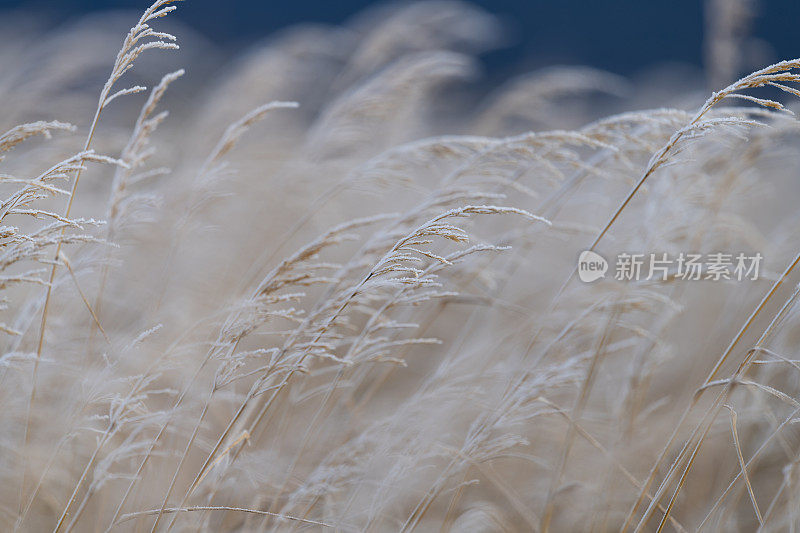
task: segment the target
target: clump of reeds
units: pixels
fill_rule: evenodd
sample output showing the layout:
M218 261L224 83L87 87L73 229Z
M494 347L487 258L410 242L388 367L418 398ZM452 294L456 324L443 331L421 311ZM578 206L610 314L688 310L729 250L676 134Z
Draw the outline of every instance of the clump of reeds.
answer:
M288 531L299 530L386 531L793 530L800 484L796 423L799 415L796 197L799 129L791 111L798 89L800 60L781 61L737 80L687 109L660 108L603 115L609 97L622 107L639 89L608 72L568 67L538 71L494 91L478 106L457 105L475 53L491 45L498 27L488 14L460 2L438 1L380 9L341 28L301 28L258 46L201 90L182 69L155 74L145 58L178 49L178 38L157 28L176 6L157 0L130 29L97 96L87 84L102 61L94 49L35 73L15 55L1 57L0 103L11 110L0 123L0 340L0 525L7 531ZM607 278L587 285L576 278L576 258L585 249L601 253L759 252L764 258L760 279L686 282L673 269L657 279L622 281ZM78 47L90 33L81 25L44 41L10 31L2 39L26 44L29 58ZM576 128L562 101L579 98L600 105ZM174 93L182 95L172 116L167 111Z

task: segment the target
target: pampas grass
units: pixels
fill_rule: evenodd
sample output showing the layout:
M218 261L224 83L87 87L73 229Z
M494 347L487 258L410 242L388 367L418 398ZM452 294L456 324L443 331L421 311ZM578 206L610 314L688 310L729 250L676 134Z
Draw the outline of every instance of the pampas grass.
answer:
M10 110L0 118L0 381L0 528L5 531L690 531L790 531L797 528L799 391L796 169L800 131L792 112L800 92L800 60L780 61L730 83L733 61L718 64L710 79L728 84L703 97L674 86L686 108L640 109L641 87L606 72L580 67L548 68L517 79L473 105L469 88L477 53L493 45L499 26L489 15L461 2L430 2L380 8L339 28L299 28L259 45L202 87L191 66L155 73L147 58L178 52L180 30L158 30L180 14L170 0L158 0L130 28L105 80L92 85L101 54L93 47L72 64L23 65L11 55L1 56L0 101ZM616 281L613 260L605 279L588 284L577 280L577 256L588 249L612 259L620 252L763 254L759 280L685 281L673 269L652 280ZM730 15L711 9L709 55L729 55L742 39L733 39ZM90 34L78 26L57 36L70 51ZM0 39L37 39L11 31ZM35 45L56 54L57 43Z

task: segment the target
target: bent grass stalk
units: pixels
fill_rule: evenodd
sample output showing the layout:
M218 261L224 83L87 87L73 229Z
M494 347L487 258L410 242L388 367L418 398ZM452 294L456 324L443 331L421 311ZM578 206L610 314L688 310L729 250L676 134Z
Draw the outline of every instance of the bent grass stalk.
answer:
M164 17L176 7L167 5L179 0L157 0L143 14L136 25L131 28L116 58L112 71L101 92L82 151L86 153L90 149L103 109L117 97L143 91L142 87L137 86L111 94L114 85L133 64L134 60L143 52L149 49L178 49L177 45L172 42L176 39L169 34L153 31L146 23L154 19ZM32 377L31 393L28 399L28 403L24 434L24 447L27 448L30 440L30 423L31 411L36 398L36 386L39 366L43 348L52 291L61 250L65 229L62 229L56 245L53 264L50 269L43 307ZM82 172L82 168L76 172L70 191L68 201L63 213L63 218L69 218ZM20 489L20 506L24 497L27 466L23 458L22 465L22 479ZM151 36L157 40L139 42Z

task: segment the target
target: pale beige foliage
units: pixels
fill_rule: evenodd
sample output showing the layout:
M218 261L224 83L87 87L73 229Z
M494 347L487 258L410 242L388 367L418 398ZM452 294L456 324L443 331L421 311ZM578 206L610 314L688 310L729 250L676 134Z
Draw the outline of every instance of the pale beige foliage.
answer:
M641 87L608 73L584 67L554 67L519 77L472 106L463 96L479 52L494 45L500 26L487 13L461 2L433 1L378 8L339 27L303 27L259 44L205 87L172 67L153 77L138 70L144 51L177 50L177 37L153 28L177 6L158 0L132 26L100 87L71 83L100 64L98 47L111 37L80 24L26 48L7 38L10 53L0 53L0 100L13 111L0 143L0 531L652 531L785 531L800 528L797 423L800 418L797 207L800 128L791 112L800 93L800 60L783 61L751 73L686 109L640 109ZM673 267L659 279L615 281L613 260L605 279L585 284L575 277L577 256L587 249L613 259L617 253L760 252L764 259L760 280L685 281ZM39 53L52 59L36 67L24 62ZM93 49L66 65L83 41ZM676 85L676 101L695 101Z

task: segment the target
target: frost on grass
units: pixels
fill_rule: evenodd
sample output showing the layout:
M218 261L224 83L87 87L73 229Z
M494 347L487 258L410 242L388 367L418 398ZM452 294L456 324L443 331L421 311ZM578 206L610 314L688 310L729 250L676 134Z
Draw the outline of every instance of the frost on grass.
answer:
M515 79L472 107L453 97L475 72L475 54L496 44L499 26L488 14L461 2L435 1L376 9L339 28L301 27L253 49L200 91L182 69L153 73L139 59L178 49L178 38L157 28L178 6L159 0L127 32L118 55L104 58L88 40L110 37L81 25L51 36L23 36L29 55L46 51L53 59L35 72L11 55L1 57L0 101L14 107L0 118L0 335L0 529L12 531L291 531L295 530L386 531L792 530L799 493L795 424L800 414L797 345L797 196L798 128L792 111L800 94L800 60L781 61L731 83L729 63L710 74L721 81L704 103L641 110L641 87L608 73L585 67L553 67ZM583 284L574 277L577 255L588 248L612 258L618 252L758 251L766 258L760 281L685 284L676 279ZM714 22L712 54L731 54L736 13L726 11ZM109 76L95 83L90 74L102 61Z

